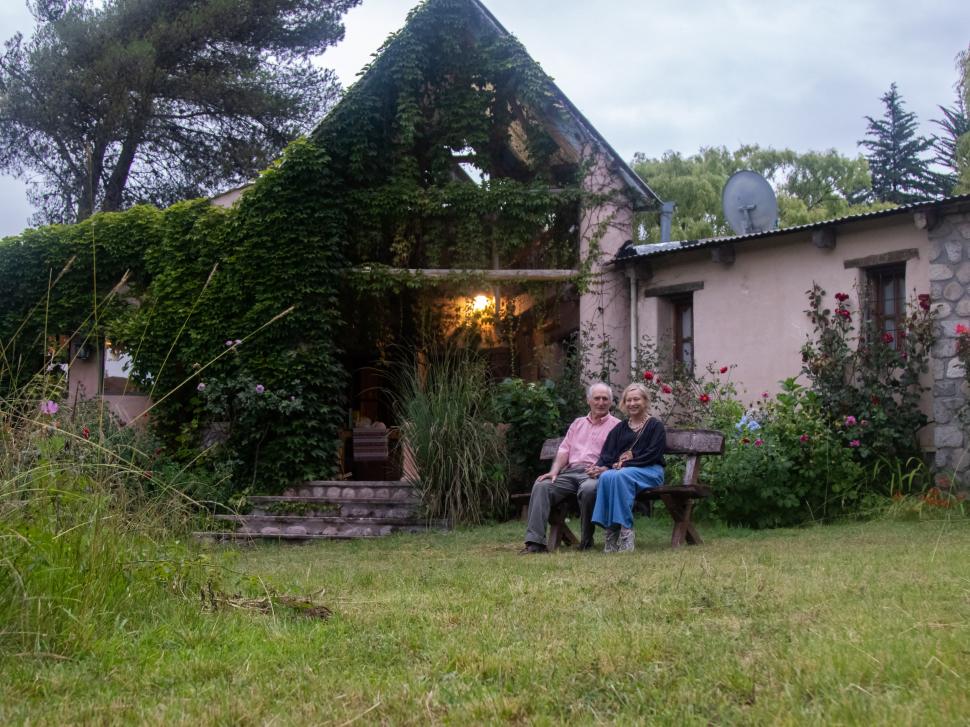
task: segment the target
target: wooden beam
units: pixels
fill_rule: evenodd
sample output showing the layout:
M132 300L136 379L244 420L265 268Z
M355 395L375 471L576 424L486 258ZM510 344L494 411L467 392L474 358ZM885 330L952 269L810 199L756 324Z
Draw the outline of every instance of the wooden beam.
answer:
M836 232L834 227L824 227L813 231L812 236L812 242L814 246L820 249L834 249L836 245Z
M916 248L909 248L876 255L845 260L844 265L844 269L872 267L902 262L919 257L919 250Z
M393 268L379 268L392 275L407 275L437 279L447 278L472 277L493 281L545 281L552 282L573 280L581 275L580 270L570 269L415 269ZM358 272L369 272L366 265L357 269Z
M733 264L735 260L735 246L731 243L717 246L711 249L711 257L713 262L719 263L725 265Z

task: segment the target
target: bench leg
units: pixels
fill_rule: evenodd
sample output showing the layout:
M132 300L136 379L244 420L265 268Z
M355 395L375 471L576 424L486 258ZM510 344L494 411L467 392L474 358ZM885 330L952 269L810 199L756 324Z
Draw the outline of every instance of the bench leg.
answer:
M691 519L693 507L693 500L680 498L669 495L661 495L661 499L664 503L674 522L671 540L671 547L676 548L684 544L699 545L704 543L696 529Z
M564 543L569 546L578 546L579 540L569 527L565 520L566 513L564 508L555 508L550 514L550 532L547 541L547 549L551 552L555 551L560 544Z

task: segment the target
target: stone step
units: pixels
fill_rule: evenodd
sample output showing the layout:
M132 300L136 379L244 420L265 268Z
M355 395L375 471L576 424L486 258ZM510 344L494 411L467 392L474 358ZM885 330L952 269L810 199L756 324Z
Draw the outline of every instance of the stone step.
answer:
M334 481L319 480L309 481L297 486L289 488L281 494L287 497L375 497L395 499L420 499L420 494L412 482L400 480L392 481L356 481L352 480Z
M220 515L217 519L238 524L236 532L260 536L293 535L305 535L335 537L378 537L397 532L406 532L413 533L447 529L447 525L441 521L429 522L412 518L360 518L326 517L227 515Z
M250 533L244 532L208 531L192 532L193 537L199 540L220 542L227 541L244 541L253 542L259 540L294 541L325 540L352 540L368 538L375 538L380 536L342 535L318 535L281 533L273 534Z
M258 521L275 522L290 524L334 525L351 524L357 525L400 526L426 526L433 529L448 529L448 522L444 520L428 520L417 517L350 517L327 515L323 516L283 515L269 515L253 514L241 515L224 514L216 515L215 519L229 522L244 523L254 523Z
M248 498L248 502L252 505L252 516L275 516L296 515L308 517L381 518L413 518L419 515L420 501L388 498L353 498L258 496Z

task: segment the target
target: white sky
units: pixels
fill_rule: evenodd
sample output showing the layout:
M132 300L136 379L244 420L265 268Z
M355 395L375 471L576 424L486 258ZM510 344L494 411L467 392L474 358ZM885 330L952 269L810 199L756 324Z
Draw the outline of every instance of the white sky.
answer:
M916 111L926 135L935 129L928 121L939 116L937 104L954 104L955 55L970 43L970 2L962 0L802 0L687 0L660 2L628 0L484 0L504 27L516 35L565 93L623 157L629 160L638 151L657 157L667 149L692 154L702 146L750 143L801 150L834 148L854 156L865 129L864 115L881 116L880 97L895 80L909 110ZM323 57L323 65L335 68L346 86L390 33L403 25L407 12L418 0L365 0L346 16L346 39ZM0 176L0 236L20 232L30 213L22 182ZM28 28L32 20L20 0L0 0L0 40Z

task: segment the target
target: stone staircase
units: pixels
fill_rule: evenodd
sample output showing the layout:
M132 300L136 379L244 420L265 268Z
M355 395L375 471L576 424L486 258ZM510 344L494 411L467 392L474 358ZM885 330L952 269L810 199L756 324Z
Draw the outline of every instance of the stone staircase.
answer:
M277 540L352 539L380 537L397 532L415 533L435 529L448 529L445 521L429 521L419 515L420 498L413 485L406 481L311 481L285 491L281 496L254 496L247 498L253 509L246 515L216 515L217 519L233 524L234 529L221 532L199 532L196 537L217 540Z

